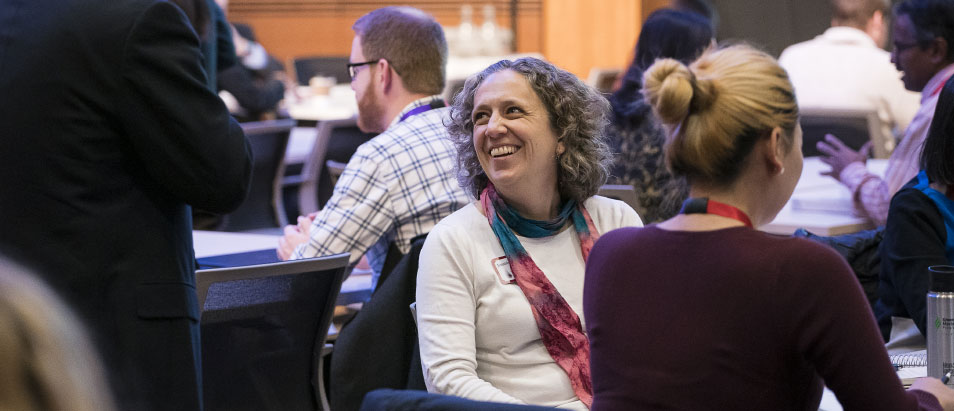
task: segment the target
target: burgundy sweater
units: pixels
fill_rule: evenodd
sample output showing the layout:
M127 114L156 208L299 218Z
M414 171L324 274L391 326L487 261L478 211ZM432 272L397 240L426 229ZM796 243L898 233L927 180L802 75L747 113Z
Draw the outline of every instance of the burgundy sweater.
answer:
M584 315L591 346L591 364L594 393L593 411L657 409L794 410L817 410L824 382L847 410L892 410L941 409L936 397L919 390L905 392L891 365L865 296L846 262L834 251L805 239L776 236L741 227L702 232L668 231L652 226L642 228L624 228L604 234L593 248L587 264L584 294Z

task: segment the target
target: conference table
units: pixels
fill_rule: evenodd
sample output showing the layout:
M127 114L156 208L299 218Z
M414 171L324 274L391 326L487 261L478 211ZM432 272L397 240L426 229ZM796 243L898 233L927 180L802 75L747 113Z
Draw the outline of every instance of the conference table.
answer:
M193 245L196 259L210 257L226 256L233 254L276 249L280 236L277 235L193 230ZM371 274L369 270L354 269L345 280L337 301L337 305L345 305L357 302L363 302L370 298L371 290ZM277 253L274 260L277 261Z
M819 174L831 168L816 157L809 157L804 160L803 171L791 198L772 222L759 228L764 231L777 234L789 235L799 228L803 228L817 235L830 236L853 233L874 227L867 218L856 215L853 209L852 196L849 190L834 178ZM866 166L874 174L882 176L887 165L887 159L868 159Z

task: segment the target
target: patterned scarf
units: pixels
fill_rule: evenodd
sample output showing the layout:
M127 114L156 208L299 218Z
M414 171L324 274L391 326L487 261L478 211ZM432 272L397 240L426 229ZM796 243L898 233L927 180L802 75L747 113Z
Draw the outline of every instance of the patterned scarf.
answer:
M587 210L580 204L573 200L566 202L556 219L549 221L542 221L526 219L517 214L498 196L492 183L481 192L480 200L486 216L505 253L517 284L521 289L531 305L531 309L546 349L557 364L567 373L576 395L588 408L592 402L592 383L590 375L590 353L588 341L578 316L524 249L513 232L532 239L556 235L570 218L579 236L584 262L599 235Z

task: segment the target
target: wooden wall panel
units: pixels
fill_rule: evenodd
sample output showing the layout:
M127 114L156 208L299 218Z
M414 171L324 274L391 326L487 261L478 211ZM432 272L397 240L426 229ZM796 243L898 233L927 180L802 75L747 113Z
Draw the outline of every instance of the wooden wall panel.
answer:
M228 10L228 20L250 24L254 28L259 41L271 54L283 61L288 61L295 56L314 55L349 55L353 35L351 24L360 16L377 8L395 4L387 1L355 0L231 0ZM495 5L497 25L511 28L512 16L511 10L515 10L517 24L516 43L518 52L540 52L542 48L542 0L484 0L478 3L471 3L474 8L474 24L478 25L483 22L481 7L486 4ZM457 26L460 22L460 9L463 2L446 0L403 0L401 4L415 6L431 14L444 26Z
M544 43L543 54L553 63L585 79L591 68L623 68L628 64L642 19L641 0L602 0L598 2L578 0L544 0L543 11L544 30Z

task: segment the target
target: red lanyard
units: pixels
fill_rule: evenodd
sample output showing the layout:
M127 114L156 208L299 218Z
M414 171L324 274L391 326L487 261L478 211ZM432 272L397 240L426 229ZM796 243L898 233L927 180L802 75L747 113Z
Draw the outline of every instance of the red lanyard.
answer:
M684 202L680 211L681 214L711 214L729 218L742 222L746 226L751 228L754 226L748 216L742 211L736 207L702 197L704 198L689 198Z

